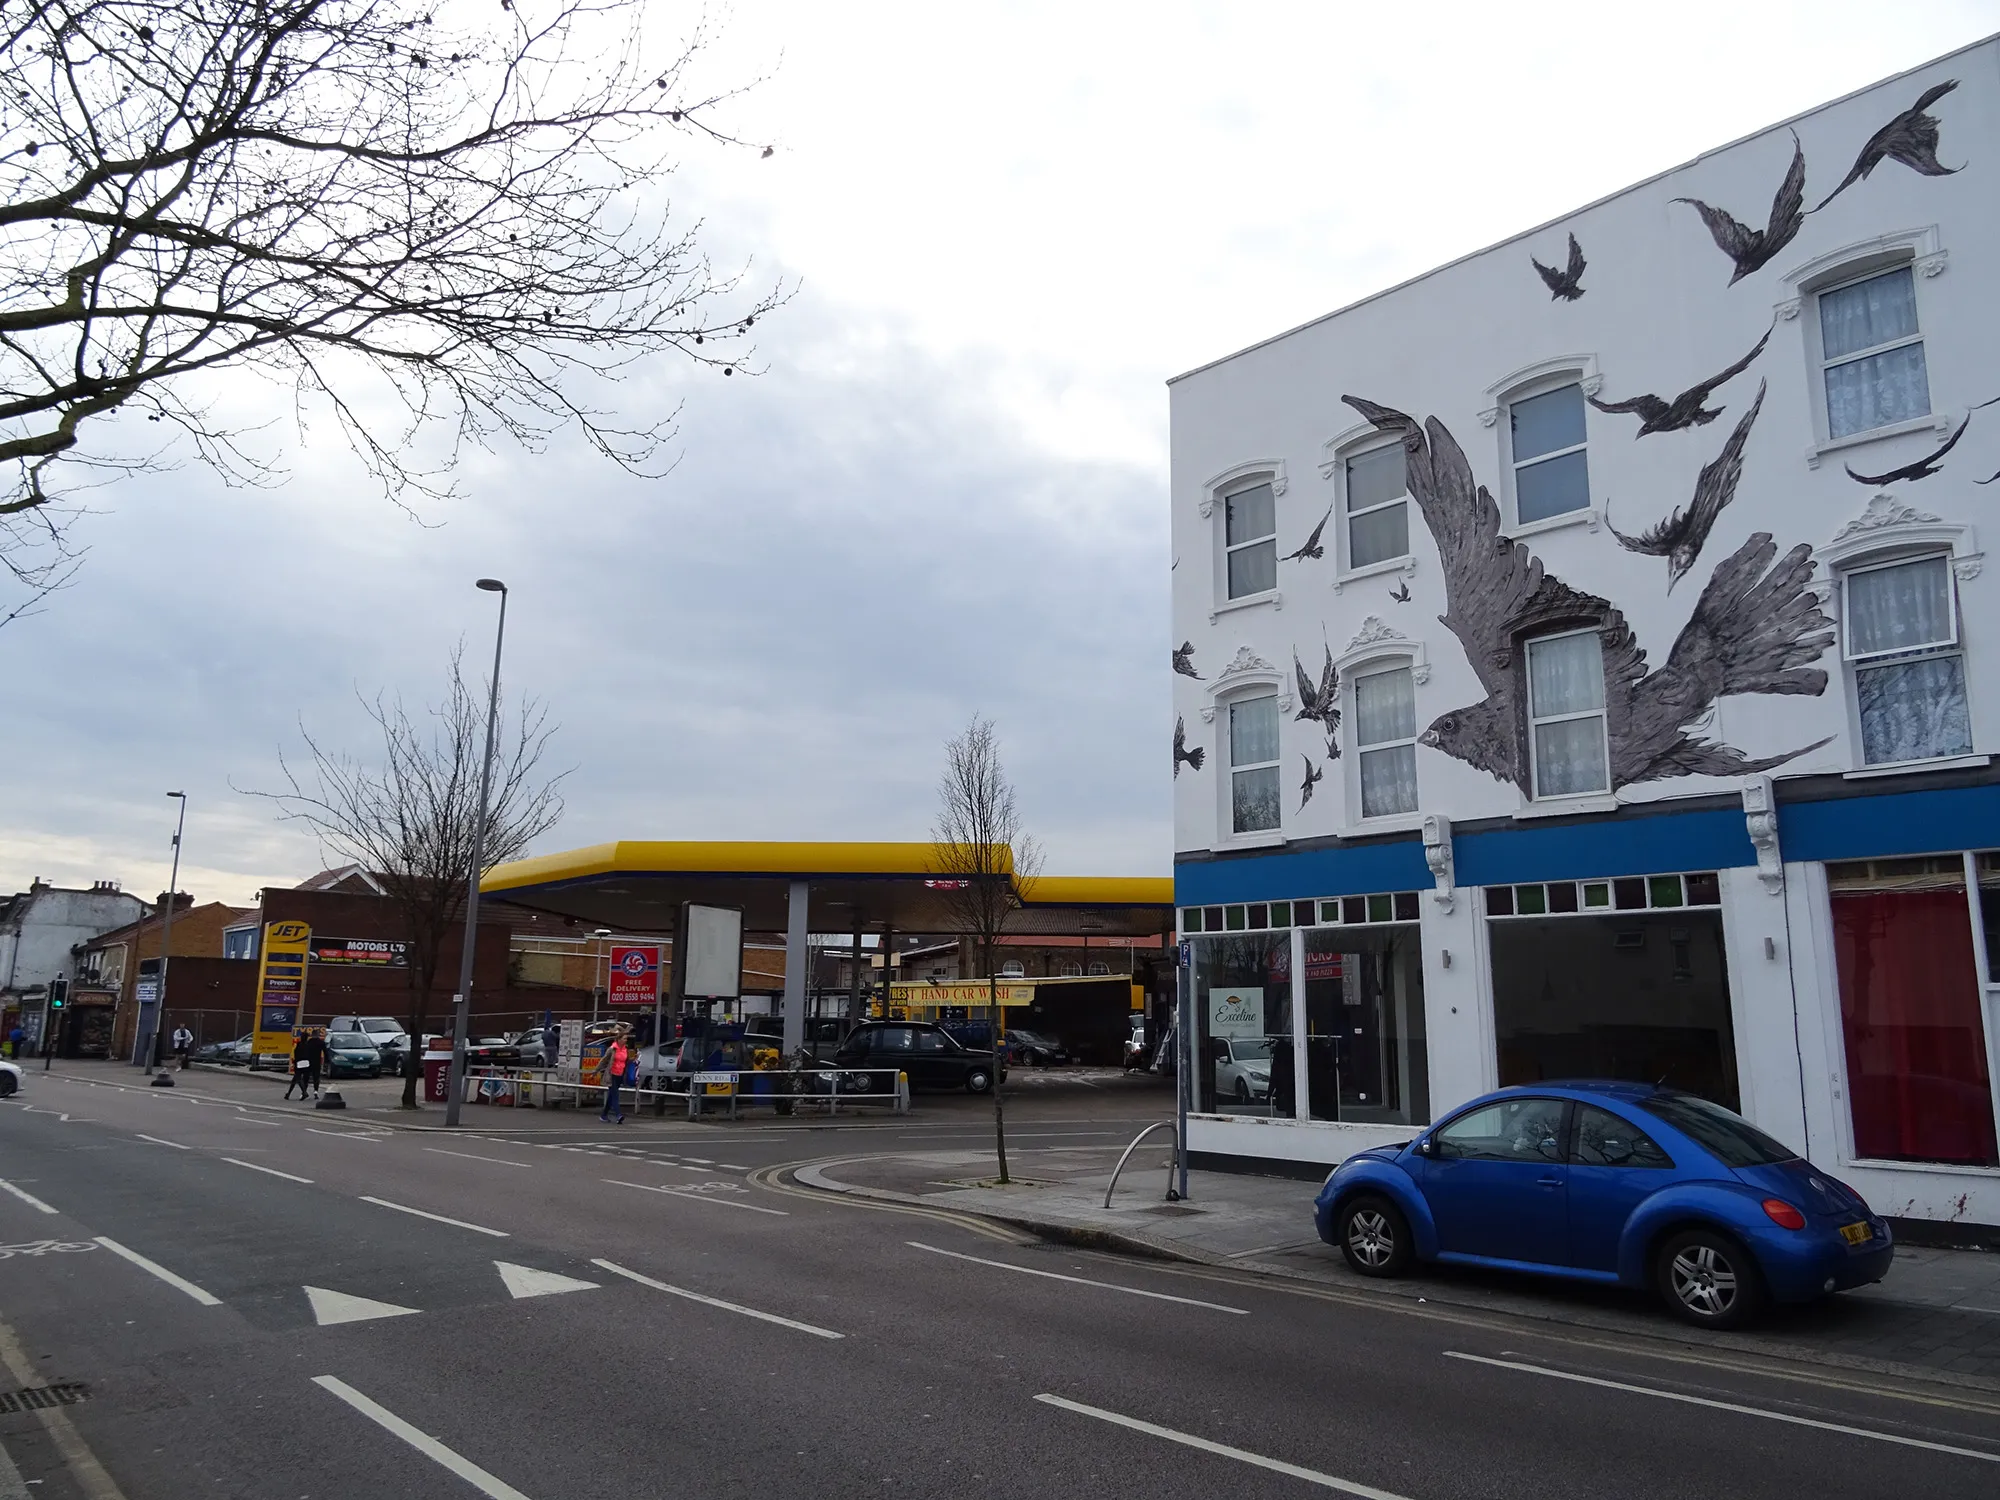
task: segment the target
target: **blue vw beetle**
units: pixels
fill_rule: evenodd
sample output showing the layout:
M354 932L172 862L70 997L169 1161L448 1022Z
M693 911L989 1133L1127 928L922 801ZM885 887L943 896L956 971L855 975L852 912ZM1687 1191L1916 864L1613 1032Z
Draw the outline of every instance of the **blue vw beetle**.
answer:
M1856 1192L1723 1107L1696 1095L1642 1084L1592 1081L1511 1087L1475 1099L1404 1145L1368 1149L1344 1161L1327 1179L1315 1203L1317 1230L1361 1275L1393 1277L1418 1260L1484 1266L1656 1290L1677 1313L1698 1326L1733 1327L1754 1315L1767 1298L1792 1303L1883 1279L1894 1255L1889 1227Z

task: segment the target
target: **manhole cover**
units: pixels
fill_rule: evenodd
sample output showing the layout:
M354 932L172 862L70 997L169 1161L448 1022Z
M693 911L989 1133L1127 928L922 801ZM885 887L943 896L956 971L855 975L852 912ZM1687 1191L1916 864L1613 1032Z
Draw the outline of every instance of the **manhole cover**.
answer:
M89 1398L88 1387L82 1383L63 1383L0 1394L0 1415L76 1404Z
M1201 1210L1191 1207L1178 1204L1161 1204L1144 1211L1150 1214L1164 1216L1186 1216L1199 1214Z

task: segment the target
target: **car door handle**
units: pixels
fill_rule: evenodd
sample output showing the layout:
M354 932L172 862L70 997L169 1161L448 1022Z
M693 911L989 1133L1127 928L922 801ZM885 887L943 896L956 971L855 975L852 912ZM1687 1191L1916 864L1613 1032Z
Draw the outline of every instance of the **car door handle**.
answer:
M1558 1187L1563 1185L1564 1179L1559 1176L1546 1176L1536 1180L1540 1186Z

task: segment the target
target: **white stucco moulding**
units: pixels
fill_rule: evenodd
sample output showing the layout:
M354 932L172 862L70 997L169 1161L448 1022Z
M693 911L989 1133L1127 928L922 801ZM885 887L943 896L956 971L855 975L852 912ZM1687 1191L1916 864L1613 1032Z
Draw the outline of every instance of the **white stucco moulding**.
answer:
M1219 491L1241 479L1262 476L1268 477L1275 497L1282 497L1287 492L1288 484L1285 462L1281 459L1268 458L1251 460L1233 465L1213 476L1204 483L1198 507L1202 519L1211 519Z
M1775 896L1782 895L1784 882L1782 853L1780 848L1775 794L1772 779L1767 775L1758 774L1745 779L1741 791L1748 835L1756 853L1758 876L1768 894Z
M1240 646L1231 661L1211 681L1208 694L1209 704L1200 710L1202 721L1213 723L1221 701L1247 687L1271 687L1277 690L1279 713L1290 714L1293 706L1288 680L1283 670L1261 657L1250 646Z
M1410 661L1413 684L1420 686L1427 684L1430 674L1426 643L1406 637L1375 615L1369 615L1343 651L1335 659L1335 668L1345 680L1350 674L1350 669L1375 659L1403 657Z
M1870 497L1860 514L1846 522L1812 554L1817 569L1811 587L1825 612L1838 619L1838 577L1840 570L1865 558L1896 552L1924 549L1945 550L1951 558L1954 576L1963 583L1977 579L1983 570L1983 553L1977 549L1976 530L1971 524L1946 521L1885 490Z
M1554 376L1573 373L1578 375L1585 396L1596 396L1602 390L1602 379L1597 356L1593 353L1574 353L1544 359L1519 367L1485 389L1487 406L1477 414L1482 427L1492 428L1496 425L1499 409L1509 395L1523 387Z
M1434 898L1443 913L1452 913L1455 900L1455 875L1452 830L1450 818L1441 814L1429 814L1424 817L1422 824L1422 839L1426 865L1434 879Z
M1861 276L1878 265L1887 270L1889 262L1907 258L1926 279L1940 275L1948 266L1948 251L1942 247L1938 225L1929 225L1890 231L1837 247L1797 266L1779 277L1794 295L1776 305L1779 316L1788 320L1797 316L1805 294L1818 289L1819 283L1844 278L1849 271Z

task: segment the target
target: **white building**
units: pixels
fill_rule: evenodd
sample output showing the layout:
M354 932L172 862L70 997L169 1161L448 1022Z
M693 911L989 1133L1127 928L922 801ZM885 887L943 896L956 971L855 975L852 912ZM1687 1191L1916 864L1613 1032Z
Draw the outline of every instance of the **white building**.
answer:
M1901 1217L1999 1226L2000 871L2000 571L1983 573L1981 528L2000 501L2000 405L2000 247L2000 39L1992 39L1742 140L1546 225L1175 379L1171 384L1176 744L1176 884L1201 1046L1194 1152L1293 1163L1332 1163L1496 1085L1569 1076L1664 1079L1733 1105Z
M102 933L134 921L146 909L140 898L121 892L116 882L101 880L88 889L56 887L37 879L28 891L0 899L0 1037L4 1037L18 1021L32 1045L39 1047L50 981L60 976L73 980L77 977L75 948Z

